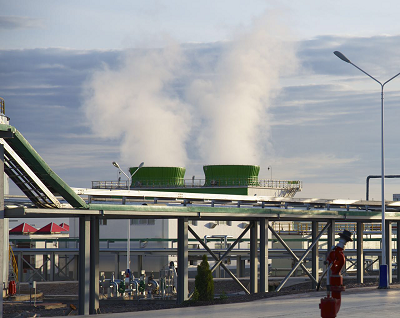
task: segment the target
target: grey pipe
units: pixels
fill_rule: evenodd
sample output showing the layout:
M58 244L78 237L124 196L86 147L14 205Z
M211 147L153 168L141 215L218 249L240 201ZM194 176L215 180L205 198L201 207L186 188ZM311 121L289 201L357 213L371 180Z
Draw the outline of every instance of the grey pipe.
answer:
M372 178L381 178L381 175L368 175L366 179L366 201L369 201L369 180ZM388 178L400 178L400 175L385 175L385 179Z

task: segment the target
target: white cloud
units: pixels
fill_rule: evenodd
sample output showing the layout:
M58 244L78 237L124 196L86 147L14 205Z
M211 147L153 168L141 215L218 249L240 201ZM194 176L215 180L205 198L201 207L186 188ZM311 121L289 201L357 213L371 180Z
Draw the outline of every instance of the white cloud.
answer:
M44 24L45 25L43 20L29 17L19 16L0 16L0 30L5 30L26 29L35 29L40 28L38 29L44 28Z

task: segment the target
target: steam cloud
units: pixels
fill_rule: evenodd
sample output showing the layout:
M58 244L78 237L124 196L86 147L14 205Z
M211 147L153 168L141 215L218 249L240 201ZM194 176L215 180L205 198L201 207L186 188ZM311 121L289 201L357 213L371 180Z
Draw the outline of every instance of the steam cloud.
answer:
M214 73L207 79L195 80L190 88L191 101L196 104L205 124L198 139L198 144L204 155L203 159L212 164L260 164L270 138L270 117L267 112L271 104L271 100L278 91L278 81L281 73L292 71L296 63L294 48L287 42L282 42L276 37L278 26L267 18L263 17L255 21L251 29L243 32L227 45L221 56Z
M222 44L223 49L216 62L208 64L201 69L189 70L194 74L186 79L188 64L184 49L176 44L171 44L161 50L128 51L119 67L113 70L106 66L101 70L95 72L85 86L84 110L94 132L102 138L121 138L121 157L126 164L132 165L144 160L147 165L185 166L188 162L187 146L189 142L196 145L203 164L260 164L265 158L266 146L270 140L270 116L268 112L272 99L278 91L280 77L283 73L293 71L296 65L295 51L292 43L280 41L276 35L283 36L282 27L264 16L254 22L251 28L240 33L232 41ZM178 88L176 83L180 81L185 83Z
M185 61L179 45L171 44L162 50L127 51L119 68L112 70L107 66L100 70L95 72L85 86L84 95L85 95L84 110L94 133L103 138L122 138L121 145L121 159L125 164L134 165L144 161L148 165L184 166L187 159L185 143L189 131L190 117L187 106L177 97L172 86Z

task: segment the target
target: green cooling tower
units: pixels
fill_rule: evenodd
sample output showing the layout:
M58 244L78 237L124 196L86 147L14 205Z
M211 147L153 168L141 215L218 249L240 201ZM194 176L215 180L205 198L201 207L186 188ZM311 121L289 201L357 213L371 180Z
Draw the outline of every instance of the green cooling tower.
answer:
M261 167L254 165L204 165L203 168L205 175L205 186L258 186L258 175Z
M144 187L148 188L157 187L169 187L184 186L184 178L186 169L182 167L160 167L144 166L138 170L132 178L132 187ZM136 171L137 167L130 167L129 170L132 175Z

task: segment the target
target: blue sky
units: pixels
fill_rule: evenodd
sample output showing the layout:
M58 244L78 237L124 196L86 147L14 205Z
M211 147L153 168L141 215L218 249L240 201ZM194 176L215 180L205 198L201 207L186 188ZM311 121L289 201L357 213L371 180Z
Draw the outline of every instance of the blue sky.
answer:
M47 1L3 1L0 19L0 96L6 99L6 114L56 172L72 186L90 187L90 180L116 180L117 172L110 163L116 159L126 167L143 162L154 165L174 164L187 166L187 178L202 177L202 165L225 162L257 164L261 166L261 177L269 177L267 167L272 165L274 179L290 180L297 179L304 181L303 197L346 198L360 199L365 197L365 179L368 174L380 174L380 95L379 86L353 67L337 59L332 52L336 50L342 51L356 64L383 81L400 72L398 53L400 34L395 2L341 1L331 2L309 1ZM400 174L397 162L400 152L398 145L399 79L388 84L385 97L386 174ZM387 181L387 197L400 192L397 181ZM370 197L379 199L379 182L375 179Z

